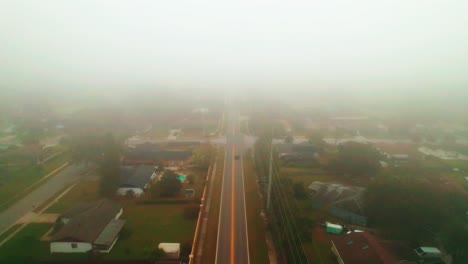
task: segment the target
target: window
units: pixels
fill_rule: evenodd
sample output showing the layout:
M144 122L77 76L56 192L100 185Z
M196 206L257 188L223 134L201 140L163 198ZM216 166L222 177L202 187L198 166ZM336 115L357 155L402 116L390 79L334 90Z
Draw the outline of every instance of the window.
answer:
M72 243L71 246L73 248L77 248L78 247L77 243Z

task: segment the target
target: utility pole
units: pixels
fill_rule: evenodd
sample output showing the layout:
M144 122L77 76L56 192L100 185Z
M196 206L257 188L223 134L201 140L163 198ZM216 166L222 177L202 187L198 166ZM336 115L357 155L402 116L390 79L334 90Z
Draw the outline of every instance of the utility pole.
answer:
M270 209L271 199L272 178L272 171L273 153L273 128L272 131L272 135L271 142L270 155L269 172L268 188L267 195L267 210L269 210Z

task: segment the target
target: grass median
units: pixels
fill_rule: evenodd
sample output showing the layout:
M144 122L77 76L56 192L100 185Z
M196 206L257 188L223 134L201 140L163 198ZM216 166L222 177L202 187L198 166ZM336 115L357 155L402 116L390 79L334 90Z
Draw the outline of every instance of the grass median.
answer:
M260 214L262 209L262 201L259 196L258 193L257 177L253 165L253 161L250 152L244 156L243 163L246 206L248 233L249 246L250 262L260 264L269 263L268 253L268 249L265 238L265 223Z

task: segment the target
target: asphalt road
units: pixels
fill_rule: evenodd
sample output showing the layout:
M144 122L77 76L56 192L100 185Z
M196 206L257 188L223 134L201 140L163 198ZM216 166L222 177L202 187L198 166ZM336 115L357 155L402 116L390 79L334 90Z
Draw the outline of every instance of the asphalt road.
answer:
M5 231L19 219L45 202L65 187L77 181L86 170L86 165L71 165L57 175L52 177L36 189L28 194L0 213L0 234Z
M229 263L231 264L235 263L246 264L250 263L249 259L246 215L242 157L242 154L245 150L243 136L239 133L238 118L238 113L230 113L228 121L228 132L226 133L227 143L225 147L225 155L223 179L221 197L216 258L216 263L223 264ZM236 155L240 156L236 159Z

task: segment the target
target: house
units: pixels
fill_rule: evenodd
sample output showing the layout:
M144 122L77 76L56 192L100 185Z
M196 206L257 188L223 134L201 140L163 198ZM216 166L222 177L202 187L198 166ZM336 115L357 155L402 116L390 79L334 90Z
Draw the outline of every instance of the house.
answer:
M121 176L120 174L121 184L117 190L117 194L123 196L130 194L133 196L137 197L141 196L148 187L151 180L155 179L157 175L156 169L153 166L141 165L135 169L131 167L122 167L121 170Z
M104 253L108 253L117 241L119 234L125 223L125 220L119 219L122 213L122 208L119 204L107 199L103 199L96 202L88 204L79 204L78 206L71 208L56 220L64 225L52 237L50 245L50 253L82 253L94 250Z
M365 226L367 223L367 219L364 215L363 208L363 198L364 188L355 186L347 186L335 183L327 183L315 181L308 186L314 207L319 208L328 208L329 213L350 223Z
M329 246L331 251L335 257L337 263L344 264L389 264L402 263L401 260L407 260L407 263L418 263L416 262L410 262L416 260L416 259L408 243L402 241L388 240L384 240L369 232L361 230L347 230L346 232L339 234L328 233L325 228L317 227L312 230L312 236L316 244Z
M283 144L278 144L277 147L280 159L288 161L307 160L312 160L318 157L318 148L313 144L306 142L298 144L289 143Z
M185 198L193 198L195 195L195 189L185 189L184 195L185 193Z
M186 166L190 164L192 155L191 151L175 150L170 150L162 149L158 146L150 143L147 143L138 145L134 148L129 150L122 160L123 165L141 165L139 164L148 165L157 165L162 164L166 167L176 167L178 168Z
M163 250L165 253L165 259L179 259L180 257L180 243L160 243L158 246L158 248Z

